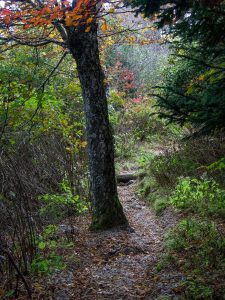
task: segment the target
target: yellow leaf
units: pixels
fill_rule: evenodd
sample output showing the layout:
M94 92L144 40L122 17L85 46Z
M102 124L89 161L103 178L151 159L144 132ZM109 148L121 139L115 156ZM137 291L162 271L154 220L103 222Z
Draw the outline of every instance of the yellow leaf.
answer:
M205 75L203 74L199 76L198 79L199 81L203 81L205 79Z
M194 88L192 82L187 88L186 95L191 95L193 92Z
M108 80L110 79L105 78L103 81L106 86L110 81Z
M111 13L113 13L115 10L115 8L110 8L108 12Z
M79 144L80 148L85 148L87 146L87 142L85 141L80 142L80 146Z
M128 37L127 40L129 43L134 43L135 42L137 38L135 37Z

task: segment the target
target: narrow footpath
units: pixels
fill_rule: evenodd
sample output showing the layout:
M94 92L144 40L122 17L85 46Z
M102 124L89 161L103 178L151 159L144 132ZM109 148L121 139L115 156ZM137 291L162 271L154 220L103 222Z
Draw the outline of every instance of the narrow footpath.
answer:
M69 300L90 299L94 300L109 299L166 299L179 299L174 292L179 283L183 279L183 275L178 271L168 267L166 271L157 272L156 269L163 246L163 239L169 228L177 222L176 218L170 210L165 211L164 215L156 218L155 214L147 204L136 197L134 191L135 183L130 185L118 187L120 199L133 230L128 231L115 229L104 232L99 232L93 233L88 230L89 224L86 217L80 217L76 219L75 230L74 234L75 246L74 253L77 258L66 270L56 273L53 280L54 284L52 290L52 299L61 300Z

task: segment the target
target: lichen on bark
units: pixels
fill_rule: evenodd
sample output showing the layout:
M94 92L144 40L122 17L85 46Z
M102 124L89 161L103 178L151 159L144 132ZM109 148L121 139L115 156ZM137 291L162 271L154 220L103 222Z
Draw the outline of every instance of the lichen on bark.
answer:
M90 229L93 230L101 230L108 229L113 227L122 226L128 225L128 222L123 212L123 209L118 197L116 197L113 202L113 205L106 205L105 210L100 213L98 212L94 213L93 211L92 219L92 223Z

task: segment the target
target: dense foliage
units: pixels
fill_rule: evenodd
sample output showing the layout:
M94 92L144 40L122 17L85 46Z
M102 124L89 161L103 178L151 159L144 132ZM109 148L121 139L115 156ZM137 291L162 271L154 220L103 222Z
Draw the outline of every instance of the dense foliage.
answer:
M167 24L166 30L169 34L172 42L173 56L170 61L170 65L164 74L164 85L159 87L159 91L156 93L158 105L162 108L160 116L168 118L171 122L177 122L183 125L186 121L196 126L196 130L206 133L211 132L216 129L224 128L224 109L225 97L223 88L225 75L224 60L224 15L225 7L223 1L136 1L132 4L141 4L140 10L145 12L147 16L157 11L158 15L156 22L159 28Z
M152 274L144 273L148 281L151 275L157 289L161 284L159 274L167 274L167 267L182 275L182 279L175 287L169 283L172 295L186 299L223 299L225 291L224 279L225 245L225 161L224 157L225 145L224 131L225 123L225 75L224 38L225 10L224 1L166 1L131 0L125 3L135 9L137 18L130 14L106 15L99 27L99 43L101 51L101 63L105 71L104 87L107 91L109 120L115 148L116 174L136 176L139 180L130 188L153 208L155 223L163 221L165 234L164 246L152 263ZM145 259L147 251L130 246L123 250L121 244L111 249L110 242L105 254L104 243L108 244L107 233L117 244L117 237L124 234L117 230L106 233L89 233L84 242L83 231L88 227L93 206L90 190L90 173L88 169L87 140L81 87L76 66L71 55L56 44L48 44L36 48L13 44L10 48L1 41L0 68L0 292L0 297L14 299L37 292L39 297L52 297L54 290L52 279L55 275L71 268L76 282L82 286L84 278L89 280L86 270L79 282L76 277L80 271L79 267L95 262L98 270L103 264L106 274L111 261L119 261L129 255L129 263L137 259L138 252ZM139 206L136 198L130 198L125 211L140 219L143 203ZM49 13L46 7L38 22L48 22ZM125 31L125 23L135 24L138 29ZM127 192L132 181L121 184L120 190ZM80 263L78 247L83 251L87 261ZM32 28L32 21L27 32L40 33L40 28ZM129 231L125 233L125 242L133 243ZM88 20L84 30L89 34L92 20ZM67 9L69 26L75 22ZM9 16L6 10L4 16L6 27ZM101 252L101 258L95 257L96 249ZM141 20L142 12L148 20ZM144 228L139 228L145 238ZM85 69L85 76L89 74L89 69ZM97 238L97 245L93 240L93 236ZM111 7L112 12L119 10ZM148 19L153 22L149 27ZM86 10L81 6L82 14ZM80 229L77 224L83 224Z
M1 213L0 251L8 255L8 260L1 261L0 266L3 274L8 273L9 280L5 288L9 288L10 284L17 272L13 266L16 265L22 273L29 273L34 262L41 255L43 260L48 264L47 253L40 254L39 243L39 236L44 228L54 221L55 225L66 216L73 214L78 214L87 208L87 200L88 191L85 148L86 144L83 131L84 126L81 91L79 83L72 84L73 70L65 72L71 61L69 57L62 67L57 70L57 77L51 77L48 82L44 82L46 71L51 72L54 64L60 54L56 48L50 47L40 50L23 47L6 53L1 57L0 116L0 123L1 133L0 137L1 153L0 159Z

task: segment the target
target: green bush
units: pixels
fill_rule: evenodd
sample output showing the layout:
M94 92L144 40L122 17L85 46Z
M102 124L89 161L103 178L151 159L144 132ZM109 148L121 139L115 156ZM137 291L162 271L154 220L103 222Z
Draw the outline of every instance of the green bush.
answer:
M125 100L122 94L117 92L118 91L112 90L111 90L108 98L108 102L109 106L113 106L113 108L117 110L123 108L125 104Z
M32 260L31 267L31 272L36 273L46 273L51 274L55 270L64 268L64 266L62 258L60 255L56 254L56 250L59 246L60 244L59 240L56 239L56 234L59 228L55 225L51 224L47 226L46 226L43 231L41 235L39 235L36 241L37 247L39 251L36 255L36 257Z
M139 183L138 189L138 193L145 199L152 203L154 208L156 212L160 214L163 210L168 204L168 198L176 186L179 176L184 175L182 174L189 175L195 174L195 172L197 165L190 156L190 159L182 149L181 153L179 152L166 153L160 156L156 156L154 155L145 157L139 162L142 168L143 178Z
M186 279L182 284L185 291L185 296L189 299L224 299L220 298L224 291L225 285L217 286L218 281L224 280L225 254L225 239L221 234L214 223L207 220L195 219L189 217L179 222L167 235L165 239L165 249L168 256L173 263L175 263L188 275Z
M60 253L68 248L74 247L74 243L68 240L68 237L64 236L60 236L59 231L59 227L52 224L50 224L45 227L40 235L36 239L35 243L38 250L36 255L34 259L32 260L30 269L32 273L51 274L56 270L61 270L66 267L65 258Z
M201 261L201 267L210 268L221 264L225 258L224 254L225 246L225 240L219 232L216 226L213 222L205 220L197 219L189 217L180 221L169 233L166 238L166 248L173 251L182 252L184 255L192 252L192 256L189 255L190 263L195 263Z
M181 178L178 183L176 188L170 198L170 203L175 207L179 209L184 209L190 212L196 213L202 216L225 217L225 190L220 187L218 183L213 180L205 179L201 179Z
M156 199L154 203L154 207L153 205L156 215L160 215L165 209L168 205L168 203L166 199L164 198L158 198L160 199Z
M222 157L224 153L224 147L225 145L222 139L215 137L203 137L205 138L191 139L184 141L178 141L171 145L169 149L165 148L162 154L158 155L157 154L140 159L140 164L142 168L142 172L144 177L139 184L139 191L142 196L147 197L152 190L156 190L165 196L169 197L171 193L176 187L180 178L182 177L201 178L207 173L210 179L211 177L222 186L225 186L224 173L225 175L224 160Z
M186 297L186 299L205 300L208 299L208 300L212 300L214 299L213 295L214 293L213 288L207 285L204 281L199 278L192 276L188 276L187 280L184 281L182 285L183 289L185 290L184 293Z
M41 215L47 219L52 221L56 221L56 222L61 220L64 218L75 215L85 213L88 209L88 202L80 198L79 195L73 195L71 188L67 182L63 181L60 186L61 188L62 193L60 194L46 194L39 197L42 203L42 206L40 210Z
M184 174L189 174L193 173L197 166L195 162L190 158L183 156L183 157L178 153L175 153L156 158L155 160L151 162L150 168L153 175L158 184L162 187L165 187L172 188L176 185L177 179L180 176Z
M61 270L65 268L65 266L62 260L62 256L58 255L54 253L51 253L45 258L40 255L38 256L32 261L31 266L31 271L32 273L51 274L56 270L58 269Z
M115 135L115 153L116 157L125 159L130 158L134 155L135 151L135 141L133 137L130 133L121 133L117 135Z

